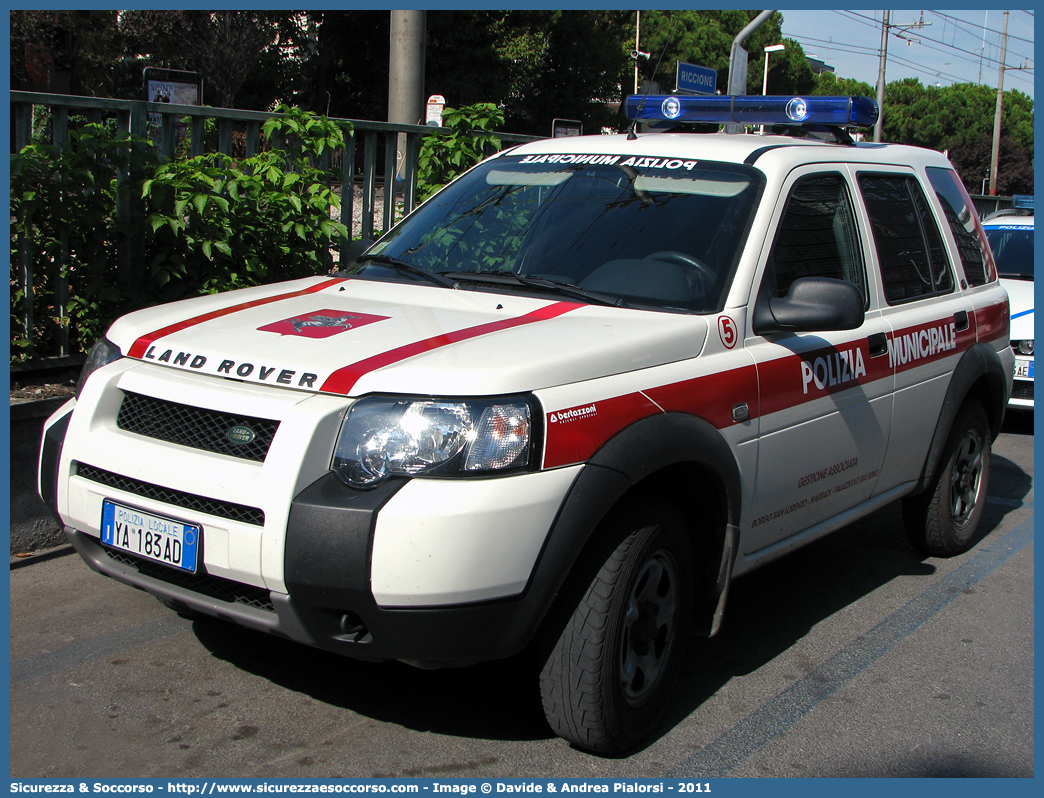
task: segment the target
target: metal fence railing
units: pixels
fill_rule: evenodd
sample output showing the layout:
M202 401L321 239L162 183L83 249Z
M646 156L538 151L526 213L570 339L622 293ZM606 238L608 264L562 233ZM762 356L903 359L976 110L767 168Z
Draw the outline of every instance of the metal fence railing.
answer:
M189 132L189 156L205 154L209 137L212 151L243 157L258 153L263 122L279 114L246 110L11 91L12 152L18 152L34 140L34 120L46 108L48 142L60 146L67 143L71 124L115 119L119 130L155 140L162 156L174 159L181 130ZM351 119L354 133L347 137L343 151L329 154L329 163L340 176L341 219L355 237L388 230L399 216L410 212L417 203L417 163L423 137L442 134L442 128ZM34 280L53 278L57 309L55 352L34 352L34 358L63 359L70 355L68 329L61 324L68 292L59 268L49 263L46 273L35 264L31 246L24 240L17 243L17 277L12 276L12 288L22 289L26 298L20 322L31 341L34 333L32 291ZM119 191L118 222L132 222L142 214L141 199ZM496 132L504 143L531 141L536 137ZM403 163L397 163L398 139L402 135L405 140ZM133 242L128 241L120 260L133 258ZM216 129L216 137L205 135L208 119ZM127 181L131 176L122 174L118 180Z

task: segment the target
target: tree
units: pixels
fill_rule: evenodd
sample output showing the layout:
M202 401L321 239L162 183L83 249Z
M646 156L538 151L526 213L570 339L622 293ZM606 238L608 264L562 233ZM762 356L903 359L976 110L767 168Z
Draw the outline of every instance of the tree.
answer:
M1002 136L1000 143L997 183L998 195L1034 194L1034 172L1032 151L1016 143L1012 137ZM949 150L949 157L970 193L985 193L992 155L992 136L981 136L973 143L959 145Z
M11 30L10 52L11 86L16 89L96 96L113 96L118 84L118 65L124 50L124 42L117 26L117 11L66 11L12 10L10 14Z
M620 100L621 80L629 66L626 21L632 12L608 11L562 11L548 12L515 10L474 12L429 12L426 81L431 91L445 95L450 102L465 105L491 100L503 106L508 131L538 135L549 135L554 117L580 119L589 133L616 124L615 104Z
M917 79L909 78L888 84L885 93L883 139L889 141L947 151L970 192L980 192L991 162L993 127L997 92L989 87L975 84L957 84L945 87L923 86ZM1004 94L998 182L998 193L1033 193L1033 101L1022 92L1012 91Z
M870 84L850 78L839 78L832 73L824 72L818 76L812 94L823 96L855 96L876 98L876 91Z
M677 61L694 63L717 70L719 92L727 93L729 61L733 39L761 12L736 10L712 11L677 10L643 12L641 19L641 45L638 49L651 53L650 66L639 65L643 78L657 80L663 90L674 89ZM781 36L782 15L775 13L749 36L744 45L749 54L746 90L748 94L761 94L764 74L764 46L785 43L785 51L774 53L770 61L768 88L770 94L797 94L810 92L815 84L815 77L799 44Z
M295 91L303 59L309 54L306 43L309 33L306 16L287 12L134 10L121 13L120 25L127 38L132 62L139 76L142 67L148 66L201 72L204 80L204 99L208 105L268 110L278 100L291 97Z
M294 101L304 108L338 117L380 120L387 119L388 54L389 50L390 19L388 10L316 11L309 15L316 25L314 54L303 64L303 74Z

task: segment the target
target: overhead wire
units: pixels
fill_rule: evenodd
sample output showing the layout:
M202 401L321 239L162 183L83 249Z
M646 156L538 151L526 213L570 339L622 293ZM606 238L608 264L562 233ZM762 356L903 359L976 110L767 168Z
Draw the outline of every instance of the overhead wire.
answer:
M842 52L852 55L877 58L880 53L879 48L798 35L789 37L800 43L809 42L817 49ZM944 54L972 65L980 63L980 59L967 56L969 51L924 34L923 29L909 37L895 35L908 41L915 41L927 49ZM979 82L939 69L926 68L924 64L911 61L891 52L889 59L927 78L938 78L960 83L974 83ZM882 21L855 11L833 10L836 14L879 31ZM1032 78L1019 73L1025 72L1032 76L1033 67L1011 67L1004 65L1010 77L1032 85ZM981 61L998 68L1002 62L984 53ZM978 36L982 29L980 25L978 31L962 30L965 34ZM954 20L959 18L928 11L943 18ZM1009 51L1016 58L1030 61L1028 57ZM1009 34L1009 39L1015 38L1021 41L1029 41ZM1000 33L986 27L987 32ZM967 20L958 20L968 25Z

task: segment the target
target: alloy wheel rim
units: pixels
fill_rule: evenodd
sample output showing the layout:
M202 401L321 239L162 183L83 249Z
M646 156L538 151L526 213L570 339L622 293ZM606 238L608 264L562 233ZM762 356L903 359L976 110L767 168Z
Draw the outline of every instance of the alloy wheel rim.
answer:
M957 449L951 474L950 495L950 509L953 520L959 526L966 524L975 510L978 503L982 483L984 451L983 439L977 430L967 430Z
M652 695L663 676L675 635L675 616L677 609L677 569L673 559L666 551L658 551L646 559L631 586L624 614L620 647L619 680L624 697L631 705L641 705Z

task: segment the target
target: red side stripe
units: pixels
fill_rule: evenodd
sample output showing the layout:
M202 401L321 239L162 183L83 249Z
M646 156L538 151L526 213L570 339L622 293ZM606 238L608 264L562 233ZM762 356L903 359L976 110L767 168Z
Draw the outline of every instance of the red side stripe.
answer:
M990 342L1002 337L1008 332L1009 324L1009 309L1007 301L987 307L976 309L974 313L977 337L980 342Z
M158 339L199 324L244 310L296 297L318 292L333 285L338 284L348 278L333 278L305 289L255 300L228 307L182 321L149 333L137 339L130 349L128 356L134 358L141 358L152 344Z
M359 379L368 373L381 368L444 346L499 331L541 321L552 319L583 306L578 303L558 302L519 317L487 323L436 336L381 353L341 368L331 374L320 388L323 392L348 395Z

